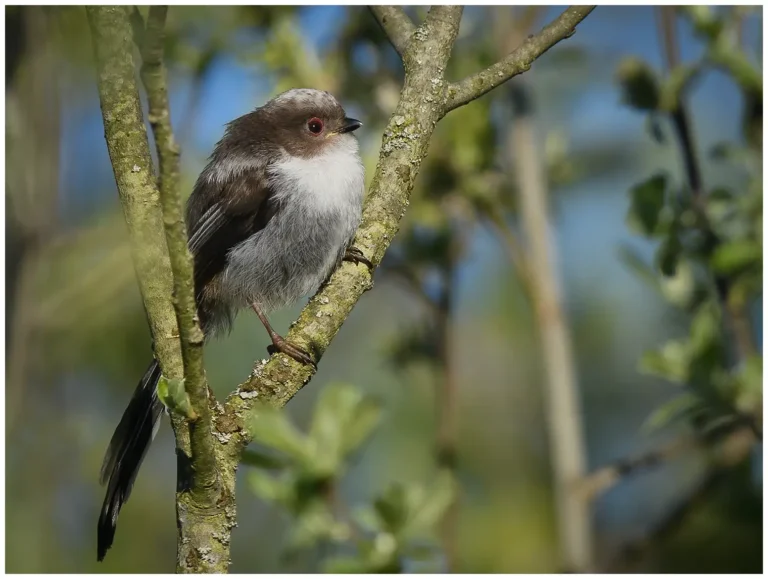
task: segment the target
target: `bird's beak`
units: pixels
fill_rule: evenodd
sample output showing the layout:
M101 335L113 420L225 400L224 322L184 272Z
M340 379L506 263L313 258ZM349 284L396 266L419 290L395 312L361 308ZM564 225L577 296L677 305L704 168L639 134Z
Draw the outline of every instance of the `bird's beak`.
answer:
M350 118L345 118L342 127L336 132L339 134L343 134L355 131L362 126L362 122L356 119Z

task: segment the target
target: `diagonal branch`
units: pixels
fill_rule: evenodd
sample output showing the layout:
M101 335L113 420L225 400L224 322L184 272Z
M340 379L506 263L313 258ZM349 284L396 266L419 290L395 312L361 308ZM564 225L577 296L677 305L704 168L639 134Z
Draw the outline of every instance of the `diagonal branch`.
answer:
M502 60L482 71L455 83L450 84L448 88L448 98L445 108L445 113L467 104L473 100L483 95L511 78L528 70L534 61L560 41L571 36L575 31L575 27L596 7L592 6L572 6L567 9L555 20L541 30L538 34L530 36L517 48Z
M421 163L426 155L432 132L441 115L441 107L428 106L444 99L444 73L459 26L461 7L432 9L424 23L415 32L420 41L413 51L409 49L409 58L420 59L421 65L407 68L400 100L385 130L378 165L366 200L361 223L353 243L377 266L398 230ZM251 438L245 428L253 413L255 400L283 407L311 378L314 371L279 353L265 363L257 364L251 376L228 398L223 412L215 419L219 439L228 441L229 452L237 456ZM363 293L371 287L371 276L365 267L346 262L336 270L327 283L308 303L286 338L314 355L316 361L320 358Z
M670 461L679 456L683 455L686 451L696 448L700 443L694 436L681 436L643 454L619 460L595 470L578 483L578 492L587 500L593 500L613 487L626 477L646 471Z
M710 450L724 462L723 456L728 456L729 449L742 444L754 436L749 425L742 422L737 422L724 427L706 437L699 435L683 435L637 456L621 459L597 469L577 483L578 492L588 500L593 500L609 490L625 478L642 473L667 463L694 449Z
M603 572L622 573L632 572L632 567L643 558L652 547L664 541L680 528L694 511L708 500L711 495L727 478L734 468L749 458L757 439L751 427L740 427L728 434L710 449L710 462L700 480L686 493L671 505L664 515L640 536L621 547L612 559L608 561Z
M369 6L370 10L388 37L395 50L402 56L404 53L416 29L413 23L409 17L400 6Z

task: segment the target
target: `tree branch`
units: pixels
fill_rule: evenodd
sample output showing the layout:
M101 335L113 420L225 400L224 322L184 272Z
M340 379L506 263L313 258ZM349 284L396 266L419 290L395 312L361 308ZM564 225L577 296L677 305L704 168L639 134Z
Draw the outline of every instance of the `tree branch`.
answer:
M623 479L646 471L678 458L688 451L696 449L705 450L712 447L716 455L723 456L729 456L724 450L742 444L745 439L754 437L750 425L745 426L743 422L737 422L729 425L706 437L691 435L684 435L674 439L656 448L637 456L618 460L611 464L602 467L594 471L583 479L578 485L579 491L587 500L592 500L609 490Z
M624 478L651 469L671 460L696 447L700 443L692 436L682 436L646 453L633 457L619 460L611 464L601 467L587 476L579 484L579 492L586 500L590 501L609 490Z
M554 21L542 29L538 34L530 36L516 49L510 53L507 57L483 71L479 72L456 83L451 83L448 89L448 99L445 109L446 113L459 107L465 105L515 76L527 71L535 60L560 41L571 36L575 31L575 27L596 7L592 6L572 6L567 9Z
M513 128L508 139L508 154L512 154L511 165L516 179L525 236L529 248L528 259L531 266L528 279L537 323L545 374L545 404L552 460L562 563L568 572L591 572L593 559L589 505L572 488L573 481L581 480L585 473L586 457L579 390L570 329L562 304L557 253L551 241L548 207L548 192L544 166L539 154L533 119L532 103L525 85L516 84L512 95L516 98Z
M178 450L179 480L177 496L178 541L177 572L226 572L229 561L229 533L234 523L234 464L224 463L220 475L216 461L221 455L212 435L209 402L202 364L202 335L196 321L191 262L188 254L178 186L178 153L171 130L162 54L163 30L166 8L152 6L143 44L144 64L142 78L147 88L150 118L156 137L161 170L162 197L156 185L136 83L129 9L121 7L88 7L87 12L91 28L98 69L99 90L107 143L129 232L135 268L155 344L155 354L167 379L186 380L185 387L198 419L187 427L185 420L172 415Z
M652 546L657 545L681 526L692 512L709 498L711 494L732 470L736 466L748 458L756 440L754 432L748 427L743 427L731 432L713 450L710 464L702 477L689 492L673 503L664 516L639 537L624 545L604 571L615 573L629 572L631 567L640 560Z
M719 237L711 225L706 205L706 199L701 168L697 158L689 115L683 94L677 100L677 105L670 113L672 124L678 139L685 176L691 191L691 201L704 233L714 245L720 243ZM732 302L731 297L732 284L728 277L713 273L712 278L716 297L722 309L726 329L733 337L733 354L735 358L735 365L739 365L756 352L750 323L742 308ZM674 7L658 7L658 16L659 34L663 40L665 61L668 74L680 66L680 58L675 26L676 11ZM752 422L756 435L761 436L762 429L758 410L752 413Z
M177 323L172 303L173 283L164 231L158 191L155 181L137 87L135 83L131 31L126 10L120 7L94 7L86 8L90 25L97 64L98 86L107 144L121 202L129 233L133 259L154 342L154 350L166 377L182 379L183 373Z
M148 118L154 134L158 154L160 194L167 242L174 281L174 305L178 321L184 367L185 390L198 417L190 431L193 467L203 487L211 486L216 480L207 386L203 363L203 335L198 322L194 295L193 264L187 245L187 232L183 217L183 209L179 187L179 149L174 139L170 118L163 52L164 30L167 6L150 6L144 44L141 51L143 62L140 74L148 96Z
M370 6L369 9L387 35L391 43L395 49L402 57L416 29L412 21L400 6Z
M445 100L445 83L443 76L458 29L462 7L432 8L427 18L414 34L419 40L404 56L406 74L400 100L384 132L379 161L364 208L362 221L353 243L377 266L399 228L399 222L405 211L420 164L426 155L432 132L442 113L441 103ZM216 417L216 426L220 439L229 441L229 451L236 455L251 439L245 427L251 417L255 399L282 407L312 378L313 370L281 354L276 354L265 364L257 364L250 378L228 397L224 412ZM345 262L333 274L326 285L308 303L286 338L314 355L318 361L362 294L371 287L371 276L365 267Z
M187 457L193 474L188 488L177 494L178 529L177 570L197 572L206 568L189 565L190 553L210 548L211 536L205 517L196 516L195 505L204 507L216 504L222 495L212 428L210 404L216 402L206 383L203 359L203 333L199 325L194 292L193 263L187 244L187 234L179 185L180 174L179 161L180 151L173 134L168 100L167 75L163 59L164 49L164 31L168 6L150 6L141 48L142 60L141 77L147 93L148 105L148 119L152 128L158 153L160 195L166 236L174 282L174 306L178 322L184 368L185 389L196 419L189 422L188 435L182 422L176 416L174 423L179 448ZM228 541L224 541L222 557L224 571L229 558ZM228 527L213 530L221 537L223 531L228 535ZM185 448L187 436L189 440L189 449Z

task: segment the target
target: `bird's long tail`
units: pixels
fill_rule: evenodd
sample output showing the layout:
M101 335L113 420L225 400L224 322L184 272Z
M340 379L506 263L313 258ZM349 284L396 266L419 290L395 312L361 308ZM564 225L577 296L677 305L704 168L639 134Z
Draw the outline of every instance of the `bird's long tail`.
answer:
M107 490L98 523L97 539L98 547L98 560L102 561L114 538L117 519L122 506L127 501L141 464L156 433L163 407L157 396L157 386L161 373L158 362L154 358L137 387L112 437L102 465L100 479L102 485L107 484Z

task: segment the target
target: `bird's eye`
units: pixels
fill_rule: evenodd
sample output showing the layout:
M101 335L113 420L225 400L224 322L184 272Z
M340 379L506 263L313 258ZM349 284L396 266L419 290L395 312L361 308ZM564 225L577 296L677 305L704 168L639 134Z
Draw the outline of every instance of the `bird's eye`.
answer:
M307 124L307 127L310 132L314 134L320 134L323 130L324 126L322 120L316 117L309 120Z

